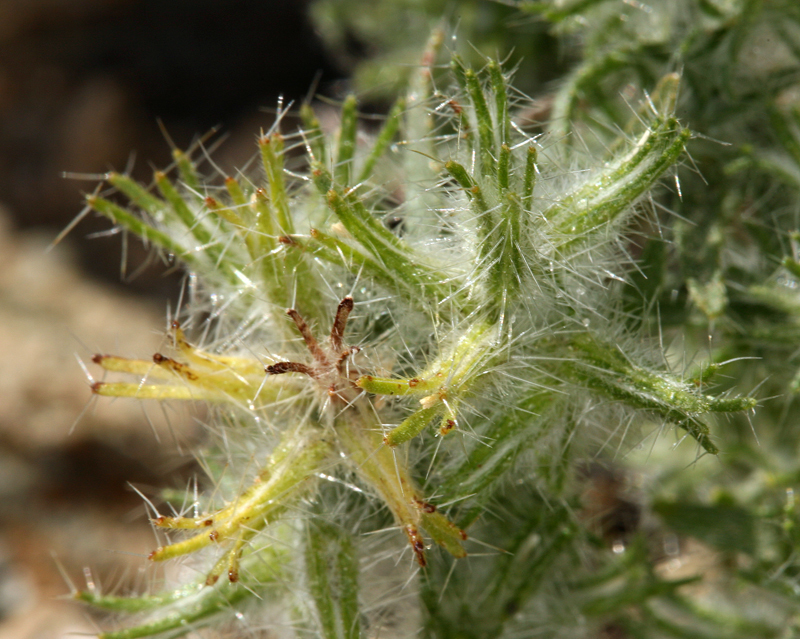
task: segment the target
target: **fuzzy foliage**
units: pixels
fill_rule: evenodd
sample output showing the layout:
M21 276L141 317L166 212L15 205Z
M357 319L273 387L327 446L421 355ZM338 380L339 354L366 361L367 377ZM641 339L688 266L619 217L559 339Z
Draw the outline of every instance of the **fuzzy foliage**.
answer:
M797 310L794 219L753 220L755 201L796 201L798 129L785 68L764 79L730 78L730 58L742 55L752 30L775 28L790 43L800 16L780 24L760 2L685 1L648 10L614 2L521 2L518 8L551 21L555 37L582 38L586 55L553 97L546 124L530 116L542 108L514 89L504 68L491 58L475 69L456 55L441 69L443 33L435 30L406 91L372 135L360 131L357 98L346 98L336 132L323 131L310 104L301 106L302 130L287 131L280 120L257 137L259 170L226 177L207 170L200 154L175 151L175 171L157 172L150 188L114 172L87 200L87 206L185 265L192 275L188 298L171 328L172 351L143 361L98 354L94 362L117 378L93 384L99 396L208 402L215 420L204 454L213 491L199 501L167 502L151 517L165 539L149 559L189 561L201 578L127 599L91 590L77 596L94 605L138 616L105 638L176 636L207 626L330 638L414 634L446 637L557 636L712 637L781 636L797 604L796 511L792 489L799 471L774 442L797 440L775 409L758 408L770 446L758 450L745 427L757 400L712 377L721 371L739 376L739 389L755 385L743 358L793 352ZM643 440L652 446L652 473L665 487L647 492L645 510L661 523L639 527L642 507L619 494L620 474L586 460L626 453ZM670 575L660 558L682 538L691 538L727 556L711 598L697 583L704 575ZM744 108L712 121L713 103L728 104L700 78L711 67L729 71L712 77L740 103L768 101L768 118ZM728 139L745 124L769 129L783 150L741 142L732 148L693 137L692 130ZM685 349L694 346L697 329L712 337L709 355L682 367L658 335L681 332ZM713 200L688 162L687 147L706 177L749 173ZM752 488L714 490L719 466ZM623 103L617 90L633 80L653 90ZM741 584L760 611L744 608L732 585ZM769 86L766 95L742 88L748 81ZM785 394L791 376L769 382ZM713 454L744 449L732 462ZM703 28L686 28L695 11ZM765 185L783 175L779 193ZM673 472L688 462L696 474ZM753 377L767 377L763 363Z

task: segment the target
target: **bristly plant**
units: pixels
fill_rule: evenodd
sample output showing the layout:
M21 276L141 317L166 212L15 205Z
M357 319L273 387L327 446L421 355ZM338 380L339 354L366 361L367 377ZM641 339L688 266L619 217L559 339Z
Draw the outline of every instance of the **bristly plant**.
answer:
M447 72L441 69L443 33L435 31L405 93L371 137L360 131L356 97L344 100L337 132L324 132L310 104L300 106L301 130L286 130L281 112L271 129L258 135L260 170L231 176L201 174L203 156L175 151L174 172L156 172L149 188L115 172L87 200L87 206L158 249L192 273L188 299L172 322L170 350L143 361L97 354L98 367L135 380L93 382L96 395L150 400L207 402L213 415L210 441L202 452L212 489L204 497L153 504L152 523L165 539L149 560L191 562L194 578L153 584L148 592L128 598L90 588L75 595L96 607L130 615L107 638L176 637L204 627L232 628L240 635L348 637L428 634L437 637L564 636L712 636L716 612L683 593L697 578L668 578L656 570L646 535L628 526L588 525L580 510L581 477L598 473L583 462L608 450L628 450L645 436L672 437L695 458L717 454L713 415L749 412L757 406L753 396L713 391L708 383L725 358L717 357L696 370L669 370L670 355L646 329L649 306L632 302L633 284L652 302L646 279L662 218L652 198L685 159L694 134L675 118L681 76L667 72L630 111L625 127L606 127L592 139L574 125L581 92L619 65L580 69L553 103L555 118L547 128L522 118L531 102L510 85L510 74L494 59L474 69L452 54ZM651 506L679 533L687 512L695 518L683 529L700 538L717 519L739 534L731 549L752 554L749 515L734 503L693 507L665 500ZM711 283L689 282L688 294L710 319L720 317L727 300L718 301ZM740 633L773 631L725 609L725 625Z

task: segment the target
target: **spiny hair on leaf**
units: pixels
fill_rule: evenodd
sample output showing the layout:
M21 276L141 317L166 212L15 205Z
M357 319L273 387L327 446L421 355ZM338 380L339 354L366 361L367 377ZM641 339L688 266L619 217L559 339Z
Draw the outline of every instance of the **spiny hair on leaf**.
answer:
M511 89L509 76L495 60L475 71L453 56L449 80L431 73L441 39L433 38L412 92L396 103L374 137L359 134L358 100L350 95L342 104L338 131L323 131L311 105L301 106L302 131L286 132L280 121L257 137L257 157L247 171L203 178L189 154L176 154L177 176L157 171L151 190L115 173L108 180L130 202L127 208L96 192L87 204L127 231L145 238L185 263L191 274L186 297L170 323L166 348L143 360L98 355L93 362L125 382L101 380L92 389L100 395L169 400L201 400L210 405L203 466L212 481L211 494L150 514L160 540L149 559L197 567L190 594L182 591L122 638L172 631L231 613L253 595L283 602L294 632L357 637L359 627L380 634L382 606L404 588L421 595L432 613L448 595L446 577L432 600L425 592L443 570L480 559L482 575L515 574L504 552L531 552L540 566L568 570L570 545L581 533L572 512L577 458L622 454L640 428L674 428L708 453L716 451L706 415L750 408L751 398L716 397L671 373L660 359L660 349L627 314L624 295L638 240L658 225L640 222L649 195L681 159L691 134L672 115L678 77L665 78L660 106L631 115L632 125L598 150L517 122L527 98ZM512 517L523 527L550 531L541 548L528 537L492 533L498 513L514 510L513 497L548 508ZM391 556L405 586L368 591ZM290 158L291 150L306 151L305 159Z

